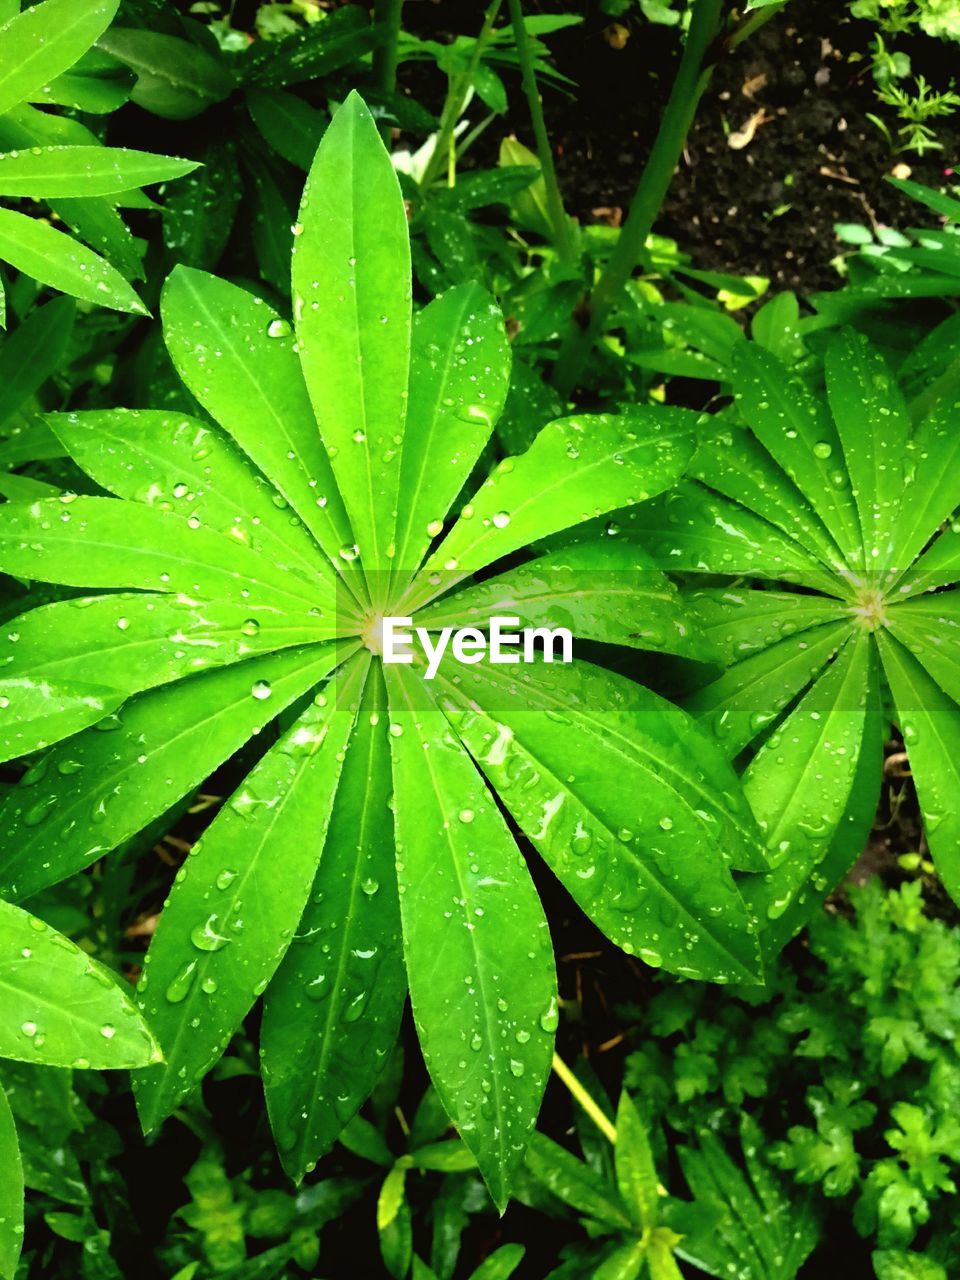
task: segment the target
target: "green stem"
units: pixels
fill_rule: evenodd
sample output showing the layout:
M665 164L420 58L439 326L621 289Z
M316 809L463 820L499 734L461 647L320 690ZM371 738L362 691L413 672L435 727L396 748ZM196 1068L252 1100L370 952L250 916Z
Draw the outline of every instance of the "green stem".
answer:
M373 65L375 77L379 89L386 93L394 93L396 86L399 41L403 0L375 0L374 12L376 24L385 29L385 40L375 49ZM389 125L382 124L379 129L385 143L389 143L391 130Z
M642 174L627 219L612 254L593 291L584 302L563 345L554 370L553 381L563 398L570 398L604 322L636 268L679 161L701 97L709 82L713 63L706 61L719 31L725 0L695 0L690 27L679 67L651 153Z
M552 1069L600 1131L611 1143L615 1144L617 1135L615 1126L604 1113L558 1054L554 1053L552 1061Z
M765 25L784 8L788 0L781 0L781 3L767 6L749 13L733 31L725 42L726 49L731 52Z
M562 261L572 264L576 259L576 251L567 214L565 210L556 175L552 151L546 127L535 71L533 54L522 11L521 0L507 0L521 69L523 87L526 96L542 174L546 189L548 211L555 246Z
M437 179L450 160L456 125L462 113L485 47L489 39L503 0L492 0L486 11L480 32L475 42L470 62L465 72L451 78L446 99L441 113L440 124L434 150L428 162L420 184L421 190L426 191Z

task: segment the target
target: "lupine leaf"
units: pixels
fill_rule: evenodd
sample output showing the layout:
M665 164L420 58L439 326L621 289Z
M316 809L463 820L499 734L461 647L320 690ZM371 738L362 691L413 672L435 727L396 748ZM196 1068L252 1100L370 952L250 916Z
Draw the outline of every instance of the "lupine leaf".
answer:
M0 726L0 760L42 748L102 719L130 695L215 667L229 665L259 654L333 639L333 626L311 615L305 607L298 613L252 597L246 601L200 601L180 596L116 592L100 597L80 597L39 607L17 617L16 629L0 634L0 692L5 699Z
M903 646L880 633L880 648L884 669L895 703L895 716L909 754L924 822L924 829L944 886L956 901L960 897L960 819L955 801L960 785L960 708L943 694L934 681Z
M732 758L758 737L795 696L811 682L836 653L849 634L850 624L844 621L819 625L771 645L732 666L714 681L684 699L685 709L704 724L709 725L725 753Z
M408 416L402 451L395 561L400 572L411 572L419 565L432 539L441 531L443 519L468 478L502 411L509 381L510 353L501 312L494 301L479 285L463 285L449 291L417 313L413 329Z
M268 1111L285 1169L298 1180L330 1146L374 1087L395 1040L406 995L390 801L392 786L385 687L378 667L372 667L346 756L314 885L296 933L265 998L261 1048Z
M464 509L454 527L427 562L423 572L428 586L431 572L441 573L446 587L524 545L611 510L643 501L667 487L682 471L693 454L693 416L682 410L653 411L640 407L619 415L590 415L560 419L544 427L525 454L502 461ZM425 588L414 588L413 598L418 601Z
M105 969L64 936L14 905L0 901L0 988L3 994L4 1014L0 1027L0 1057L60 1067L81 1066L107 1069L137 1067L160 1060L158 1046L129 996Z
M661 568L668 571L777 578L831 594L840 594L842 584L809 551L743 506L711 492L694 481L684 479L660 497L637 508L629 522L630 536L639 538Z
M328 674L343 654L330 645L270 655L141 695L124 707L120 715L101 729L95 727L57 747L6 794L0 808L0 833L9 851L0 870L0 891L10 898L26 897L76 872L158 818L284 708Z
M278 489L334 563L345 565L339 554L345 546L352 557L353 540L326 452L319 435L288 325L263 302L234 285L197 271L181 267L174 271L166 283L161 302L165 342L181 377L203 406Z
M689 606L696 618L696 629L704 634L710 645L725 665L730 667L782 640L828 623L842 620L849 615L849 609L836 600L815 595L791 593L770 589L759 590L736 586L695 591L689 597Z
M936 681L942 690L955 702L960 704L960 595L955 592L942 592L899 604L889 609L887 627L890 633L907 648Z
M762 444L814 507L846 560L862 565L862 537L856 508L843 467L843 451L838 433L825 404L813 396L799 375L790 372L776 357L756 344L744 343L735 352L733 375L734 389L738 408Z
M398 870L405 956L415 1020L428 1069L449 1116L476 1158L495 1203L504 1210L511 1181L534 1126L548 1072L557 1018L556 980L546 918L522 858L490 793L418 675L405 667L386 668L395 790Z
M758 942L727 865L764 869L759 835L732 773L712 742L686 715L641 687L582 661L575 666L543 665L528 670L521 696L511 695L511 680L502 667L474 667L463 696L446 681L444 706L458 732L511 814L580 906L613 942L651 964L702 979L752 981L758 972Z
M955 428L960 402L940 403L923 419L907 444L904 459L903 496L895 533L891 562L895 571L904 572L944 520L949 519L960 505L960 482L958 478L958 454L960 439Z
M22 577L86 587L124 587L243 601L252 596L283 606L303 609L311 606L316 595L310 584L231 537L203 527L186 517L135 503L97 497L66 495L29 504L8 504L0 510L0 569Z
M417 614L417 624L431 629L468 624L484 629L492 616L519 616L521 626L567 626L577 637L648 650L672 652L710 662L716 654L703 637L676 588L637 545L597 540L550 553L493 578L459 589Z
M844 645L833 664L814 683L805 696L764 743L744 774L744 790L766 838L773 871L748 883L744 893L760 915L772 920L784 912L805 882L814 876L843 818L854 783L864 733L872 647L869 635L862 631Z
M246 778L190 852L167 901L145 961L137 1001L164 1050L164 1064L134 1078L138 1109L145 1131L155 1129L221 1056L232 1035L279 965L305 905L323 845L341 767L369 662L358 657L318 695ZM283 876L276 875L277 859L282 859Z
M316 599L333 607L332 574L324 574L312 537L296 519L276 519L276 511L284 509L285 499L250 467L249 462L229 438L188 415L154 411L111 410L47 415L46 419L77 463L104 488L124 499L176 512L230 537L281 565L290 565L301 576L316 580Z
M866 570L883 570L890 566L904 486L903 464L911 428L903 396L879 352L860 334L846 328L836 337L826 352L825 366L828 400L835 420L860 517Z
M400 470L400 447L406 414L411 322L409 239L399 184L370 113L355 93L344 102L324 136L305 186L292 267L296 330L305 380L350 518L363 565L368 571L389 568Z
M659 1216L659 1184L647 1130L627 1090L622 1090L618 1106L616 1124L617 1138L615 1152L617 1184L624 1203L630 1208L635 1221L642 1230L650 1230L655 1227Z
M778 466L754 436L717 415L705 429L690 471L692 477L757 514L812 553L826 566L836 566L842 563L841 552L823 524L816 510Z

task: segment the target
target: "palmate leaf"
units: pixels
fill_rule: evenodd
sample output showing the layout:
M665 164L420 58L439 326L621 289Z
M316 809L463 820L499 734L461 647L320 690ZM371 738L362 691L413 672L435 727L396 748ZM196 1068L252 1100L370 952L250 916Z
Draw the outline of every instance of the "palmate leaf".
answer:
M471 485L505 397L510 365L502 322L492 300L474 285L454 289L411 321L407 234L400 190L370 114L352 95L324 134L297 226L294 278L297 330L246 289L182 267L166 283L161 306L166 344L180 374L213 423L162 411L51 414L50 426L71 456L109 496L27 497L0 508L0 569L83 589L82 596L37 608L12 625L1 652L0 740L11 756L51 743L0 805L0 893L24 898L82 869L173 809L252 736L263 735L260 758L181 868L151 946L141 998L167 1056L137 1084L143 1122L154 1129L202 1078L261 992L266 996L260 1043L269 1114L286 1169L302 1178L368 1098L392 1047L409 983L416 1025L436 1090L502 1208L536 1119L558 1017L555 977L544 911L501 804L600 926L637 955L697 977L758 979L758 932L743 898L742 877L767 868L761 835L725 757L686 714L599 666L479 667L427 682L421 666L380 665L382 617L407 615L488 627L494 600L509 600L534 623L569 626L584 638L707 657L688 627L679 595L635 540L612 545L597 536L596 519L665 490L693 457L698 416L678 410L564 417L543 427L527 450ZM544 553L544 540L578 527L579 544ZM805 552L794 561L798 573L821 563Z
M948 807L960 695L957 593L947 588L960 579L960 537L955 533L960 487L955 461L958 403L935 397L917 426L912 428L902 394L881 357L862 336L843 330L826 349L824 394L817 394L763 347L743 342L733 356L735 404L752 434L745 449L738 447L734 428L709 431L695 467L702 493L715 487L724 497L708 502L685 480L677 492L630 513L629 535L640 537L665 569L752 578L694 592L691 601L724 668L689 696L685 707L712 727L731 759L741 758L746 793L766 835L772 871L745 884L746 899L763 924L764 954L774 954L849 866L879 789L880 669L896 705L895 719L905 732L932 847L950 893L959 893ZM724 437L734 447L739 461L727 465L722 454ZM680 512L674 531L657 526L658 515L669 523L672 506ZM841 558L831 557L825 529Z

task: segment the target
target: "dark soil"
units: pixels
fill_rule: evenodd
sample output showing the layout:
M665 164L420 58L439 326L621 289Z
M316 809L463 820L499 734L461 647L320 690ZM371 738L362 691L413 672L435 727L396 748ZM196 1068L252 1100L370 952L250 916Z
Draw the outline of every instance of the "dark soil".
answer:
M656 229L676 240L700 268L769 277L778 285L807 295L840 282L831 261L840 249L833 225L847 221L872 226L930 224L931 217L883 181L896 163L906 163L917 181L938 185L960 154L960 115L939 125L938 136L945 150L924 156L894 155L866 113L880 113L893 125L890 110L877 103L867 53L872 31L869 23L850 19L842 0L794 0L786 10L716 67ZM595 9L585 23L547 38L557 68L577 84L574 97L547 88L543 102L567 209L583 222L606 221L626 211L653 140L681 50L677 29L624 18L630 36L619 50L608 41L610 19ZM435 40L447 33L476 34L485 6L477 0L408 3L404 21ZM532 146L525 102L515 80L509 85L511 109L504 129L494 123L474 156L495 163L495 143L510 129ZM950 72L942 43L918 38L909 47L914 69L939 87L947 87ZM746 147L732 149L727 139L761 109L765 116ZM400 77L423 94L423 64L407 65ZM536 0L525 11L558 12L570 7L561 0Z

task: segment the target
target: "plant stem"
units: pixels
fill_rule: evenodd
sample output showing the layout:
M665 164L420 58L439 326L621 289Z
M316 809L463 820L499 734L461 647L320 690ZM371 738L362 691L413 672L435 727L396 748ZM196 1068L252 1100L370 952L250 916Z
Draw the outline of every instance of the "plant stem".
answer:
M724 0L695 0L691 22L680 64L656 138L633 199L629 215L606 266L562 346L552 378L562 396L568 399L580 376L605 319L623 291L643 253L644 248L680 158L701 97L709 82L713 63L706 61L719 31Z
M611 1143L615 1144L617 1135L615 1127L558 1054L554 1053L552 1061L552 1069L601 1132Z
M725 42L725 48L730 52L734 51L737 47L777 15L785 6L788 0L782 0L779 4L772 5L750 12L732 32Z
M576 258L576 251L568 219L557 180L552 151L543 113L542 103L537 84L532 50L523 15L521 0L507 0L521 69L523 87L526 96L542 174L546 189L547 205L555 246L562 262L573 263Z
M492 0L485 13L483 24L476 40L468 68L460 75L451 78L446 99L441 113L440 124L434 149L427 164L420 184L421 190L426 191L437 179L445 166L449 163L457 123L463 111L485 46L488 41L501 6L502 0Z
M398 60L398 50L403 0L375 0L374 12L376 24L385 29L385 40L375 50L373 64L375 77L379 88L386 93L395 92ZM381 124L380 131L385 143L389 143L391 128L388 124Z

